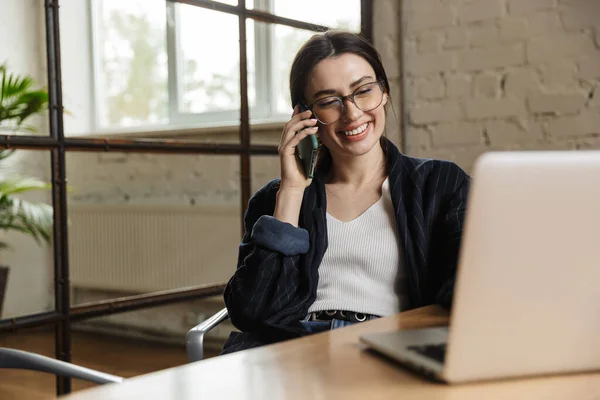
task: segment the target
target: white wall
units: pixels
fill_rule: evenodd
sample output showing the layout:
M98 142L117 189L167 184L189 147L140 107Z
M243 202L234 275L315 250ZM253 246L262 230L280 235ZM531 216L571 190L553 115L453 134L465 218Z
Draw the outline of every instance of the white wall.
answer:
M404 7L406 84L409 125L405 137L407 153L413 156L451 159L469 171L478 155L491 150L521 150L600 149L600 4L598 0L422 0L404 0Z
M33 239L17 233L8 233L5 240L12 245L13 249L2 251L0 255L0 262L10 267L9 279L2 317L11 317L53 309L52 270L52 259L48 248L38 246ZM45 50L43 15L43 0L1 0L0 5L0 63L6 63L9 69L15 73L31 75L41 85L46 85ZM49 179L50 161L48 152L21 151L2 165L2 173L8 168L19 173L44 179ZM27 196L27 200L50 202L50 198L46 194L36 193ZM39 119L35 123L41 134L47 134L45 119Z
M68 112L64 117L64 129L66 135L87 134L93 129L93 101L94 95L92 81L92 63L90 17L89 10L90 4L89 0L60 0L60 24L62 72L63 105Z

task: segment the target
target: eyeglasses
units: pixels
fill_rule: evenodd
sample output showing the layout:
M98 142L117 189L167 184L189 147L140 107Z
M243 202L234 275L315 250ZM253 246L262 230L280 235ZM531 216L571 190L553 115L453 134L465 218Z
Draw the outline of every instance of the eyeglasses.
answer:
M377 81L364 84L358 87L352 94L345 96L329 96L316 101L307 107L313 112L314 117L322 124L332 124L342 119L345 110L344 101L348 99L360 110L364 112L370 111L376 108L382 103L384 91L381 82Z

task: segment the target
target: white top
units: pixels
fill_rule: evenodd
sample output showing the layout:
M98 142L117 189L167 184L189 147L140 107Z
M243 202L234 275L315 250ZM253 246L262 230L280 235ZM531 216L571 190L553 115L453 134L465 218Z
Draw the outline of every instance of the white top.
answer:
M309 312L328 310L342 310L386 316L399 312L407 300L406 288L406 277L401 262L398 228L395 219L388 179L382 184L382 195L380 199L357 218L348 222L342 222L327 213L328 248L319 267L319 278L316 299L309 309Z

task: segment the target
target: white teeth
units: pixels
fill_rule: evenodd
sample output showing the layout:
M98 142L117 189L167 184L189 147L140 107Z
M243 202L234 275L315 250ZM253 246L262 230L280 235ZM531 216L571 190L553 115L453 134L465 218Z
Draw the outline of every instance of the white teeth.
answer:
M345 135L349 136L356 135L360 133L361 133L367 129L369 123L366 123L351 131L344 131Z

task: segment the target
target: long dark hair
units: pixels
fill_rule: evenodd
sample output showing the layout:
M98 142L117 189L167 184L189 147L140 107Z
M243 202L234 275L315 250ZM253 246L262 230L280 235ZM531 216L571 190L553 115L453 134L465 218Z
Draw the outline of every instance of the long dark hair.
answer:
M371 44L359 35L348 32L332 30L312 36L300 49L296 55L291 67L290 78L290 88L291 102L294 106L300 103L307 103L304 95L308 77L314 67L324 59L335 57L347 53L352 53L362 57L370 64L376 74L376 79L383 83L386 93L390 92L389 82L379 54ZM332 162L331 154L325 146L320 145L318 157L317 170L323 172L330 169Z

